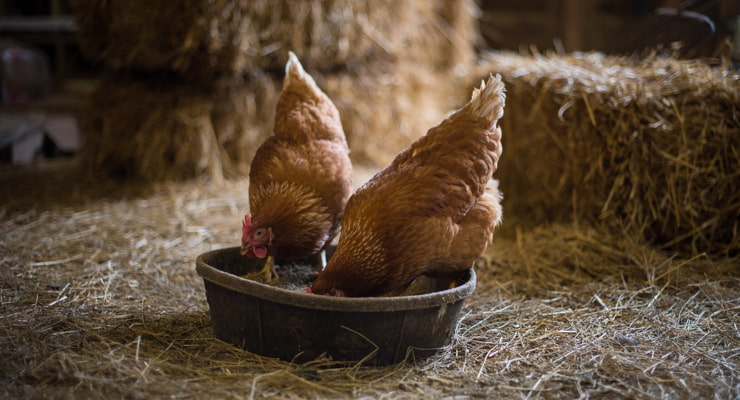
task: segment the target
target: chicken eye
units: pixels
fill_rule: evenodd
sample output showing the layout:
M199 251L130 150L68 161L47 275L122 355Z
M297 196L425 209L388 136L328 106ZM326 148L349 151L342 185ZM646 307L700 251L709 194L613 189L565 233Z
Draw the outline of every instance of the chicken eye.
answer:
M255 236L258 237L262 236L263 233L263 229L259 229L255 232Z

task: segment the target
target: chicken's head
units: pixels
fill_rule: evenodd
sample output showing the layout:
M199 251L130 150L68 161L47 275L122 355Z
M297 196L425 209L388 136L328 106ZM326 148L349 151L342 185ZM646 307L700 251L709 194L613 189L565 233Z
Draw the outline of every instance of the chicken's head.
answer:
M267 256L268 248L272 243L274 236L271 227L253 226L251 218L249 215L245 215L243 222L242 231L241 247L240 251L241 255L245 255L251 257L263 258Z

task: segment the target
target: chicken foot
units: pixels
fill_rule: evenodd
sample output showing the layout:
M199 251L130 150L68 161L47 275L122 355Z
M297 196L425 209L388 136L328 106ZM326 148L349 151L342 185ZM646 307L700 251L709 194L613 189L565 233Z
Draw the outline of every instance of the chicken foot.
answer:
M264 282L269 283L279 278L278 274L274 269L274 257L268 255L264 266L261 270L246 274L242 277L252 280L257 280L261 277Z

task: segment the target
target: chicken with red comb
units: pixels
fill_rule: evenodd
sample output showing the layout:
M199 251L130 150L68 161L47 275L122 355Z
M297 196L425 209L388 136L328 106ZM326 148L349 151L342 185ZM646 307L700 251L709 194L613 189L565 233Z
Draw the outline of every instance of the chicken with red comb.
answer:
M314 80L303 68L295 54L290 51L282 90L277 101L273 134L258 149L251 164L249 191L250 214L244 217L242 229L241 254L250 257L267 258L265 266L258 274L271 281L274 275L273 266L275 258L287 260L304 258L322 251L338 233L345 206L351 191L352 168L349 156L349 151L338 111L332 101L317 85Z

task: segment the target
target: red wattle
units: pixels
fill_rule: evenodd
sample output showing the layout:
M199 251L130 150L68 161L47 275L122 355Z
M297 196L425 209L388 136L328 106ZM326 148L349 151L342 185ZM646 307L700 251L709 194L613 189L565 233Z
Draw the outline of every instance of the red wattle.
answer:
M255 246L253 249L254 254L259 258L265 258L267 255L267 248L264 246Z

